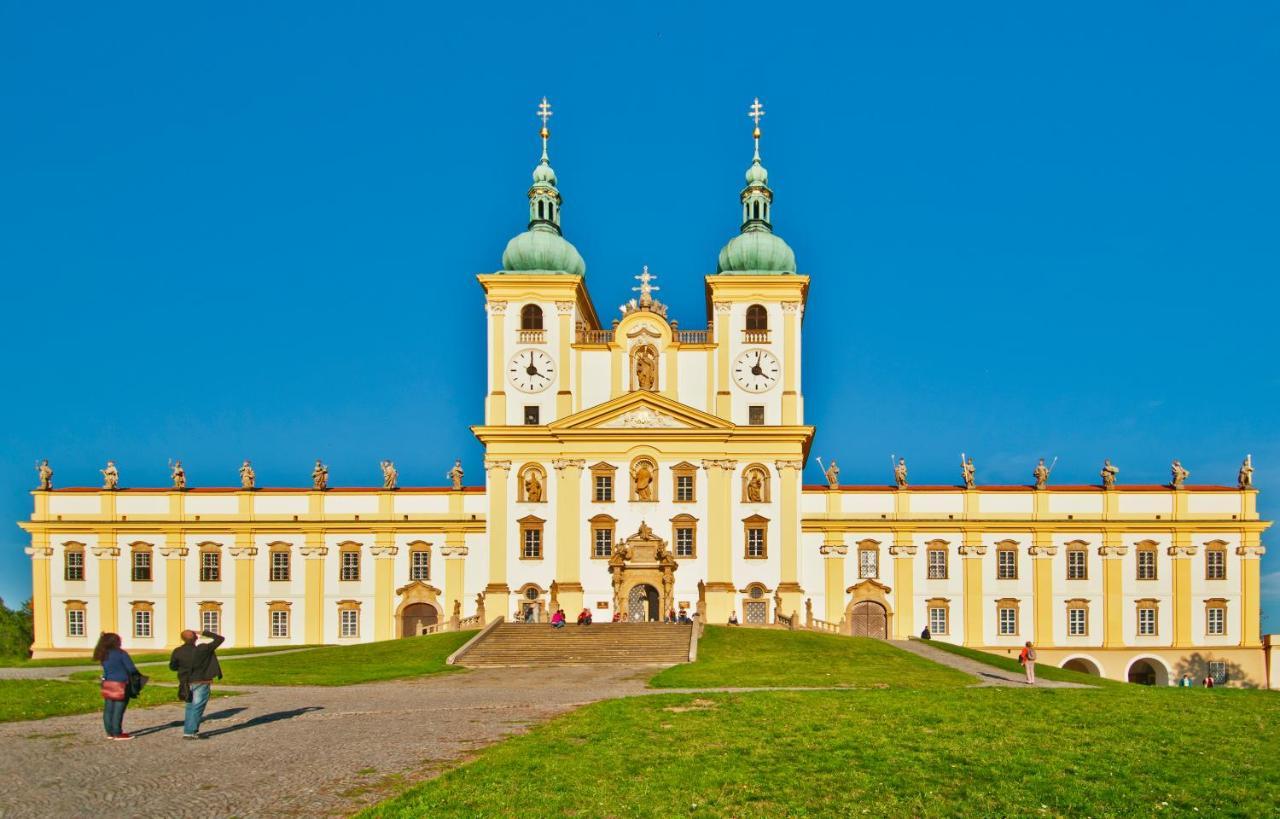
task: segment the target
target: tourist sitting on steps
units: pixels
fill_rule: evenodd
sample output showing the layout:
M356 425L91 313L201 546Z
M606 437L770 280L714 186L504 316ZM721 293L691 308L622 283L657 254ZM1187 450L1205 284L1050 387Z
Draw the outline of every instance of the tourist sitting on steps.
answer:
M526 623L533 623L535 618L535 608L532 606L527 606L524 612L523 621Z
M920 637L921 640L931 640L931 633L929 627L926 625L922 630Z
M591 613L588 608L584 608L577 617L577 621L578 625L591 625L593 618Z
M551 627L558 629L565 627L565 615L563 609L557 609L551 618Z
M733 626L739 625L739 621L736 612L731 612L728 621L728 625Z
M687 613L687 612L682 610L679 614L677 621L678 624L691 624L692 622Z
M611 622L616 623L622 621L622 615L620 611L615 611L612 616Z

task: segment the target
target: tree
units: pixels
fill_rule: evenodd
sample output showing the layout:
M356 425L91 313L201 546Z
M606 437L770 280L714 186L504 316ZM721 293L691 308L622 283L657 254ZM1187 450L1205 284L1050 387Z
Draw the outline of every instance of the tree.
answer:
M33 638L32 600L28 599L19 610L9 609L0 598L0 656L27 658Z

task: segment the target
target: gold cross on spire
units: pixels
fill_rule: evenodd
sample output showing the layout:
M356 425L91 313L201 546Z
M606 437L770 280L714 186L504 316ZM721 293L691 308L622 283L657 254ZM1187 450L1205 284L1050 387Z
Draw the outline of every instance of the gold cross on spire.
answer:
M549 130L546 124L552 115L551 107L545 95L538 107L537 115L542 121L542 126L539 133L543 143L543 152L542 159L544 162L548 160L547 149L547 141L549 137Z
M640 286L631 288L634 291L639 291L640 295L639 305L645 308L653 303L652 291L660 289L659 287L650 283L658 277L649 273L647 265L643 266L642 273L634 277L640 282Z
M755 143L755 159L759 161L759 141L761 134L761 130L759 126L759 121L766 114L758 97L756 97L749 109L748 115L754 122L753 136Z

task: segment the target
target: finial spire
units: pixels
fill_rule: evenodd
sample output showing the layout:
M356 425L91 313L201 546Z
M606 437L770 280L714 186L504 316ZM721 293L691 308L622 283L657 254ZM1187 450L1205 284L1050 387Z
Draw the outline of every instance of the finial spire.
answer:
M639 304L642 307L650 307L653 303L652 292L661 288L650 283L658 277L649 273L647 265L642 267L642 273L634 277L640 282L640 286L631 289L640 293Z
M540 130L540 134L543 149L541 159L544 163L549 161L547 149L547 144L550 133L547 123L552 115L551 107L546 96L544 96L539 104L537 115L542 120L542 126Z
M755 145L754 155L753 159L758 162L760 160L759 147L759 143L761 132L759 121L766 114L758 97L756 97L749 109L748 116L754 121L753 137Z

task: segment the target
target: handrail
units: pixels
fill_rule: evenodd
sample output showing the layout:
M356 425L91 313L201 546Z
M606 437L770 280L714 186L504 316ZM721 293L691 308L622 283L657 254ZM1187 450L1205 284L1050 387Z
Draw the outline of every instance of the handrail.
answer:
M839 634L841 632L840 625L816 618L813 618L810 623L809 629Z
M450 655L446 660L446 665L456 665L461 658L480 640L489 634L489 632L504 622L504 616L499 616L476 634L463 645ZM470 617L460 622L479 619L475 617Z

